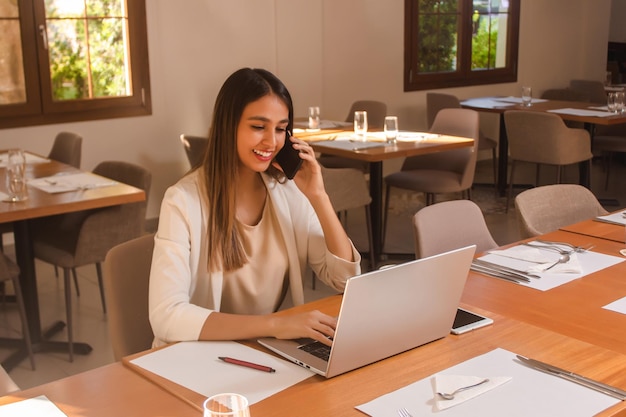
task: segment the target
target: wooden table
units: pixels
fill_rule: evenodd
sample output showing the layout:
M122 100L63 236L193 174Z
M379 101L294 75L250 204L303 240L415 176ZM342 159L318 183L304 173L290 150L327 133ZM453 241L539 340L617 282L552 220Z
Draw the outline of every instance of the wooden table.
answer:
M399 141L393 144L384 144L384 146L368 148L359 150L347 150L324 146L324 141L331 135L345 133L345 130L323 130L319 132L311 132L297 133L296 136L310 143L316 152L364 161L369 163L370 177L370 194L372 198L371 204L373 247L378 261L382 252L383 184L383 161L398 158L402 158L439 152L473 146L473 139L442 135L436 138L421 140L423 141L403 142Z
M364 416L353 407L398 389L452 366L499 347L523 355L545 361L626 390L626 355L480 309L473 309L493 317L495 321L493 325L459 336L450 335L442 339L348 373L329 379L316 375L251 406L251 415L255 417L269 417L294 416L294 406L302 417L328 415L339 417ZM201 416L200 407L205 398L201 395L145 371L140 374L120 363L116 363L0 398L0 405L44 394L69 416L93 417L118 415L149 416ZM284 312L286 314L315 308L330 314L337 314L342 297L333 296ZM602 416L618 416L626 412L626 403L623 402L597 415Z
M34 351L67 351L67 342L55 342L46 340L53 334L63 329L65 323L57 322L48 330L42 331L40 319L34 257L30 232L30 220L60 214L128 203L144 201L146 196L143 190L124 184L78 191L50 194L33 187L28 187L28 200L18 203L0 202L0 223L12 222L14 227L16 259L21 271L20 278ZM50 159L48 162L27 164L27 178L45 177L59 173L80 172L76 168ZM20 350L2 363L9 370L25 357L26 353ZM92 349L88 344L74 342L74 352L81 354L89 353ZM0 189L6 193L5 168L0 168Z
M481 97L468 99L461 102L462 107L488 113L495 113L500 115L499 122L498 170L497 183L496 185L500 195L505 195L507 183L508 157L508 140L504 118L504 112L508 110L522 110L543 112L564 108L587 109L595 104L587 102L548 100L539 103L535 103L529 107L524 107L518 104L501 101L495 104L494 100L502 99L505 97ZM558 113L553 113L559 116L564 120L583 122L593 138L593 129L595 125L614 125L626 123L626 114L618 115L607 117L583 116ZM581 179L587 177L584 172L586 168L586 164L581 164ZM607 104L603 103L594 106Z
M597 345L626 355L626 315L601 308L609 303L626 296L626 261L546 291L542 291L501 280L471 271L462 298L463 302L534 325ZM556 230L541 237L546 240L567 242L582 246L593 244L593 251L620 257L619 250L624 248L624 244L592 236Z
M609 240L622 244L622 248L626 247L625 243L626 241L626 230L625 226L590 219L577 223L561 227L560 230Z

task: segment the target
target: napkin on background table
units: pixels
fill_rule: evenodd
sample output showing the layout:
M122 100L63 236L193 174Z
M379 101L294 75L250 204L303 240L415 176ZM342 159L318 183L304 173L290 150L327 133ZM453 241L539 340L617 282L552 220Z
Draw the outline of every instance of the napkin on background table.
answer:
M548 256L543 252L536 248L521 245L502 250L495 250L489 251L489 253L515 259L535 263L527 267L526 272L531 273L538 273L542 272L549 273L570 273L579 274L583 272L581 265L575 253L569 254L570 258L569 262L558 264L547 271L545 269L554 264L560 255L556 252L552 253Z
M513 377L488 377L488 381L480 385L455 394L455 398L451 400L446 400L437 395L438 392L451 393L459 388L475 384L485 379L485 377L457 375L447 375L439 374L434 377L433 392L435 400L434 407L436 411L441 411L457 405L491 390L511 380Z

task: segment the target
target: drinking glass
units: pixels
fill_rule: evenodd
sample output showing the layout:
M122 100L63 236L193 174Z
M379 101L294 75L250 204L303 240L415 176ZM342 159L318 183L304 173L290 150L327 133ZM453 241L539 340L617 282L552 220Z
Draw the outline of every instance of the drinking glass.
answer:
M354 131L355 135L358 140L365 141L367 137L368 126L367 115L367 111L354 111Z
M320 128L320 107L318 106L311 106L308 110L309 117L308 122L308 128L311 130L319 130Z
M521 93L522 101L522 105L525 107L530 107L532 103L532 88L527 86L523 86L522 89L522 95Z
M617 100L618 100L616 92L609 92L607 95L607 107L609 112L616 113L619 111L617 109L618 105Z
M8 158L6 172L6 184L9 195L9 201L17 202L26 200L28 196L27 192L27 188L25 170L26 161L24 152L20 149L10 149L8 152Z
M615 112L618 113L623 113L625 109L624 108L625 102L624 104L625 97L625 93L622 91L618 91L616 92L615 93L615 102L614 100L615 106Z
M386 116L384 123L384 130L386 139L388 143L395 143L398 133L398 118L395 116Z
M248 401L244 396L234 393L221 393L208 398L204 403L203 408L204 410L203 417L250 417Z

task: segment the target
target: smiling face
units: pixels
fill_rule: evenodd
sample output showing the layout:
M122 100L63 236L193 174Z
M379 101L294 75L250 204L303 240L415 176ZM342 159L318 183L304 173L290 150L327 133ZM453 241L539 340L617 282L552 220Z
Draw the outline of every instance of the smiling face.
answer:
M273 94L263 96L257 100L250 103L245 107L237 128L237 151L239 159L239 171L249 170L255 172L263 172L267 170L276 154L284 146L289 117L288 107L279 97Z

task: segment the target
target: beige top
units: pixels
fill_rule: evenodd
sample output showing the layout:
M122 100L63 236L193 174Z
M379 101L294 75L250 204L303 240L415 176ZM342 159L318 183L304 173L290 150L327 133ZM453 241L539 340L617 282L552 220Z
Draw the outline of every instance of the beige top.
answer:
M286 294L288 285L288 262L286 249L272 205L271 200L267 198L260 221L255 225L246 225L240 222L243 245L248 261L245 265L234 271L224 272L224 286L221 303L221 311L226 313L255 315L272 313L278 310Z

